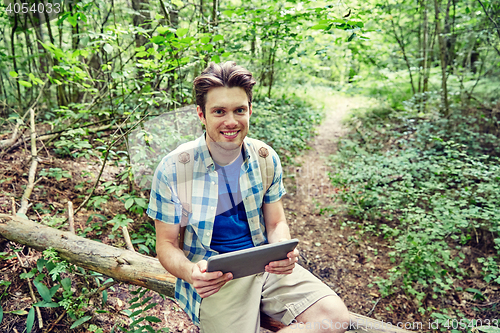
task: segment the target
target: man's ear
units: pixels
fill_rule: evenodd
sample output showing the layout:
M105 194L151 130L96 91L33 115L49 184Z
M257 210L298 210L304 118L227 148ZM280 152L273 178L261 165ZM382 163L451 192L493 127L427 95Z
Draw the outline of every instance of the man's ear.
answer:
M249 103L249 116L251 116L252 112L252 105L253 104Z
M198 104L197 106L197 114L201 122L206 126L206 120L204 116L200 106Z

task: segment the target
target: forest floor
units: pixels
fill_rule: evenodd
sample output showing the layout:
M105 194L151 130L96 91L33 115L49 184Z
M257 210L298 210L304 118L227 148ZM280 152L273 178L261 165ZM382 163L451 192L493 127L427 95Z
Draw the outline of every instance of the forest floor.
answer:
M283 201L292 236L300 239L301 263L332 288L344 301L350 311L392 323L417 321L413 314L417 313L412 301L402 294L382 299L376 286L371 286L376 276L384 277L391 264L387 255L387 242L381 238L362 236L354 229L342 225L346 218L332 197L337 189L333 188L329 178L328 156L336 152L336 143L346 130L342 126L342 120L353 109L363 106L365 99L354 97L330 96L327 100L326 118L318 130L318 134L310 145L311 149L296 158L294 164L285 168L285 185L288 192ZM19 278L24 266L36 267L36 260L42 255L37 251L25 249L12 259L0 261L0 280L11 282L7 295L1 298L4 316L0 326L0 332L22 333L25 328L26 316L32 303L27 281ZM105 313L96 313L100 299L95 300L87 309L87 314L93 314L92 320L73 330L68 329L73 322L66 315L56 324L56 320L63 312L62 308L41 308L44 328L39 328L37 318L33 332L42 333L52 326L52 332L83 332L90 322L108 333L116 322L131 322L123 312L129 306L128 301L134 297L130 292L138 287L120 284L109 290ZM38 183L45 187L35 189L32 195L32 202L47 205L62 212L67 200L74 200L76 207L80 200L74 186L87 180L82 170L98 174L99 162L90 163L86 160L66 160L54 158L45 148L39 168L59 167L70 172L72 177L57 181L44 178ZM10 197L20 198L26 181L26 174L29 167L29 154L24 149L18 149L1 160L0 189L5 195L0 198L0 213L11 213ZM168 298L164 299L154 292L149 292L158 305L146 313L162 319L161 323L151 325L156 329L167 326L171 332L193 333L199 331L174 301ZM102 205L101 215L113 216L124 211L123 204L114 200ZM93 230L86 237L99 238L102 242L123 247L123 241L106 237L110 231L103 228L100 235ZM84 209L75 218L75 229L85 230L91 212ZM119 168L111 166L105 172L103 180L112 180L120 172ZM40 221L45 214L54 214L50 211L34 214L32 209L28 215L31 219ZM12 253L13 243L2 242L0 252Z

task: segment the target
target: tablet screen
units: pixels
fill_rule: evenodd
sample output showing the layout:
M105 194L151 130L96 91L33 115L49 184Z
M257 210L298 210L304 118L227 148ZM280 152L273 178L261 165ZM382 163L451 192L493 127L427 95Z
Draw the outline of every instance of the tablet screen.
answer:
M209 257L207 264L207 272L220 271L224 273L231 272L234 279L254 274L260 273L265 271L265 266L271 262L286 259L288 253L294 250L298 243L298 239L293 239L282 242L269 244L260 246Z

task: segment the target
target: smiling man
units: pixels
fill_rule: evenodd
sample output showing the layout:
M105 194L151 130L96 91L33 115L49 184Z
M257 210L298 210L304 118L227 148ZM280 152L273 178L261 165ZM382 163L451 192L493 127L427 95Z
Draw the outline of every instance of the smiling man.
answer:
M214 255L290 239L290 232L286 221L281 199L285 192L282 180L282 170L279 158L274 150L262 142L247 137L252 109L252 89L255 83L251 73L233 62L219 64L211 63L194 81L198 116L206 128L206 133L196 140L183 145L165 157L156 169L147 214L155 220L158 258L164 267L177 278L175 297L203 333L254 333L259 332L260 310L289 326L279 332L293 331L299 323L310 323L304 326L307 332L345 332L349 322L349 314L342 300L328 287L306 270L297 264L299 253L297 249L289 253L287 259L269 263L266 267L266 272L232 280L232 273L206 272L207 259ZM189 200L183 199L184 193L189 193Z

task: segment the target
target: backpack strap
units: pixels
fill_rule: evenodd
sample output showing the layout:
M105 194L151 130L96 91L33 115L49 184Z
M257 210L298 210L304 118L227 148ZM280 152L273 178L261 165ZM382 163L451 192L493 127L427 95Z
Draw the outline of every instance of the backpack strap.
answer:
M179 241L179 247L182 251L183 247L184 234L188 221L189 215L192 211L191 203L192 195L193 166L194 162L190 150L179 154L178 157L178 162L176 167L177 179L177 190L179 198L181 202L182 208L182 212L180 228Z
M259 140L248 138L252 142L252 146L254 150L258 155L258 161L262 179L264 191L264 195L271 185L274 178L274 164L272 160L272 156L270 156L268 145L263 142Z

